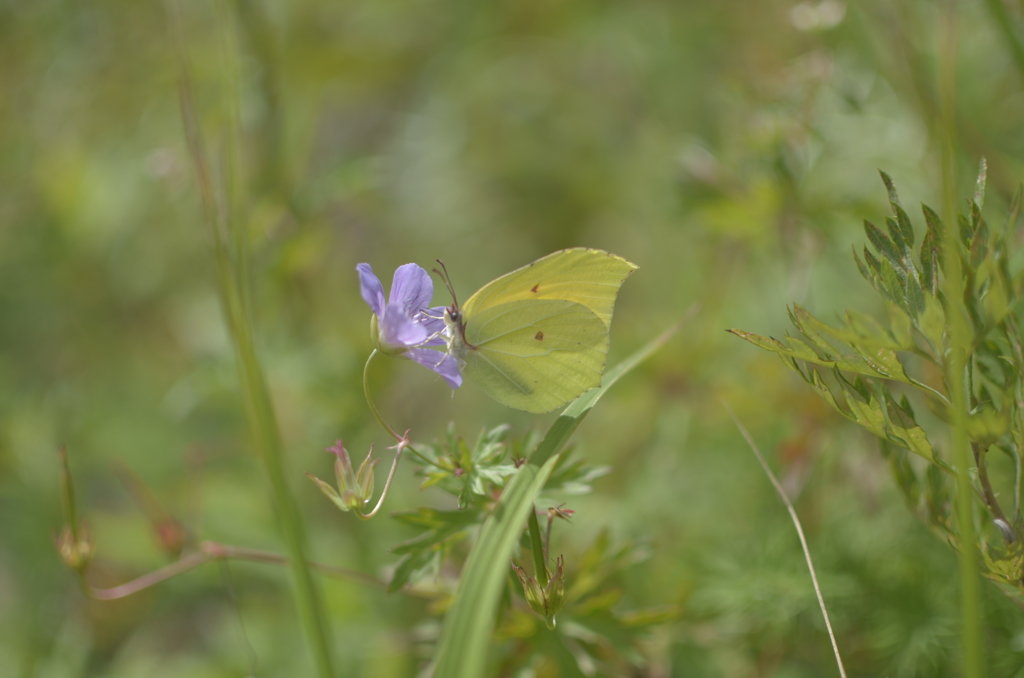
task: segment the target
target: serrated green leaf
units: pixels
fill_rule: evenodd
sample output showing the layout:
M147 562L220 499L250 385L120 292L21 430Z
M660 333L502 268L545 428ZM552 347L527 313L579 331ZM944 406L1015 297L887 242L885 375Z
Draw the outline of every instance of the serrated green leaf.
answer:
M989 230L987 224L981 218L980 213L977 212L976 206L972 204L972 228L973 236L970 249L969 260L972 269L978 270L989 253Z
M911 313L907 305L906 294L904 288L904 280L900 275L899 271L893 267L886 258L881 261L881 278L885 296L887 300L899 306L909 313Z
M824 382L820 375L816 370L810 370L810 379L807 379L812 386L826 402L827 402L839 413L852 421L856 421L855 416L841 406L830 389Z
M865 279L874 286L874 277L872 273L858 255L854 246L851 246L853 256L858 270L862 276Z
M905 394L903 394L899 402L899 406L909 415L911 419L915 419L915 415L911 405Z
M880 439L880 446L883 456L889 464L890 469L908 504L912 511L917 511L920 491L918 478L908 459L907 450L892 444L887 439Z
M934 461L934 450L927 437L926 433L916 422L907 402L906 408L892 400L891 395L887 391L883 391L888 406L887 411L891 436L895 437L903 447L929 461Z
M944 225L941 219L936 212L926 205L922 204L922 212L925 218L928 233L932 234L933 239L937 243L942 243L944 238Z
M819 364L833 365L833 361L822 361L815 352L802 342L797 341L796 346L790 346L772 337L767 337L736 329L731 329L727 331L761 348L781 355L786 357L795 358Z
M920 255L921 267L921 283L925 290L932 296L937 296L939 287L939 275L940 267L938 259L938 247L936 243L934 234L929 230L926 234L922 242Z
M895 303L886 303L886 310L890 325L890 329L895 339L902 347L909 348L913 346L914 342L912 334L912 322L909 316L901 306Z
M961 243L965 249L969 251L972 245L974 234L974 230L969 220L963 214L957 214L957 220Z
M402 588L412 581L417 581L432 572L436 572L440 565L441 555L440 551L428 550L422 550L405 555L396 566L393 576L387 587L387 592L392 593Z
M899 198L894 183L889 175L883 171L880 170L879 172L887 191L889 202L893 205L900 205Z
M871 251L865 246L863 249L865 260L871 271L874 271L874 276L877 280L881 281L882 272L881 261L871 253Z
M896 355L892 350L880 347L866 346L862 353L848 343L846 347L850 352L847 356L830 353L826 356L821 356L806 343L795 337L787 337L787 344L775 339L736 329L727 330L763 349L776 353L786 359L790 367L799 371L797 366L789 361L796 359L831 368L836 368L873 377L882 377L917 385L906 374ZM820 334L816 334L821 342L822 352L833 345L824 339ZM806 321L804 325L807 332L815 332Z
M847 325L855 334L857 338L856 342L859 346L877 348L884 348L892 350L904 350L912 347L907 344L902 344L896 340L892 333L888 330L872 316L852 310L847 310L845 317Z
M877 227L871 221L864 220L864 228L869 241L876 250L894 269L898 269L902 268L902 257L900 252L896 245Z
M911 250L914 244L914 234L912 225L909 216L899 203L892 203L892 207L894 211L901 236L908 251Z
M925 299L924 311L917 317L917 327L922 334L931 344L936 355L943 356L945 348L944 339L946 327L945 311L940 301L935 297L928 295Z
M570 459L568 454L563 454L544 487L544 493L555 493L567 495L579 495L588 493L592 490L591 483L595 480L610 473L612 467L606 466L594 466L586 463L582 458Z
M846 397L846 403L854 421L880 438L886 438L886 417L878 400L870 393L865 397L854 384L850 383L839 374L839 383Z
M979 210L983 207L985 198L987 174L987 161L983 156L979 163L979 168L973 202Z
M917 319L924 310L925 306L925 295L916 276L907 278L906 283L906 303L913 319Z
M817 344L831 347L834 354L840 359L833 361L840 369L870 376L879 376L912 384L894 350L870 341L864 341L853 331L834 328L820 321L800 306L794 306L794 315L800 322L799 329Z
M448 541L465 536L465 532L471 525L459 525L453 524L427 531L411 539L394 546L390 551L398 556L424 550L432 549Z

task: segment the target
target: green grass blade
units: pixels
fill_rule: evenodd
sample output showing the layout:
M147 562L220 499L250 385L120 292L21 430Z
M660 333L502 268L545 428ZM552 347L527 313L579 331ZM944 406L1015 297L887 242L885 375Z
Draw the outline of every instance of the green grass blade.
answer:
M622 376L660 348L679 329L677 324L606 373L602 386L587 392L567 407L550 428L539 446L508 484L494 512L484 523L479 538L466 563L453 604L445 617L436 657L435 678L478 678L483 672L500 596L509 571L509 562L533 503L551 472L561 451L573 433L601 396Z

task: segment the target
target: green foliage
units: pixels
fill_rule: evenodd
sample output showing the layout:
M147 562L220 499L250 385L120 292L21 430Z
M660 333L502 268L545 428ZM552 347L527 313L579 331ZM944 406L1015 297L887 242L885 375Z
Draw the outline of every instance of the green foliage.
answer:
M520 675L521 671L531 670L542 676L556 669L561 676L618 675L630 672L644 663L637 647L650 635L651 627L677 619L681 609L674 605L622 610L624 593L621 576L624 571L647 560L651 554L645 546L630 542L614 545L607 530L602 530L591 544L578 556L569 558L564 578L569 582L564 591L556 627L545 625L542 613L532 614L519 606L505 612L495 632L498 638L515 641L516 652L505 651L499 659L500 675ZM516 574L525 589L532 578L517 567ZM552 574L552 583L562 576L562 562Z
M454 425L449 424L445 440L415 446L415 455L423 464L417 473L425 478L421 488L434 486L457 498L457 511L444 511L423 507L413 510L396 512L391 515L402 523L420 530L420 534L393 548L392 552L401 556L389 586L389 591L394 591L437 573L441 564L451 552L451 547L479 525L482 520L493 511L503 488L527 455L535 450L541 439L534 431L522 438L510 436L511 426L502 425L481 432L473 446L468 446L462 438L456 435ZM607 467L596 467L573 455L571 447L558 456L554 469L544 485L544 492L565 495L585 494L591 490L591 481L608 472Z
M469 678L480 675L486 665L487 651L500 596L507 579L506 565L523 531L523 523L534 509L534 502L543 489L569 439L597 402L618 379L656 351L675 332L673 328L640 348L624 361L604 373L602 385L581 395L562 412L504 489L495 508L484 521L478 538L462 572L452 607L447 611L435 659L435 675L439 678Z
M555 529L569 587L597 527L650 538L653 558L614 577L622 611L671 601L683 616L639 647L650 668L609 673L719 677L835 675L792 528L717 401L724 396L801 492L807 532L852 676L962 676L955 652L956 609L955 558L907 513L884 462L863 453L865 439L768 352L746 350L720 329L772 327L787 300L809 309L867 307L858 294L873 294L831 242L848 242L865 214L885 232L873 166L890 170L918 227L915 254L926 226L906 197L934 194L940 145L934 78L942 8L956 6L955 150L961 176L982 152L991 160L985 211L1008 200L1024 162L1019 69L987 11L1002 8L1004 34L1018 42L1021 25L1007 3L862 2L426 3L383 1L181 2L185 54L194 70L198 115L212 133L237 100L242 218L253 249L246 277L256 343L287 454L284 460L316 562L362 576L322 579L338 676L417 676L436 645L438 612L423 580L390 595L376 576L402 558L387 549L426 530L382 516L366 524L338 511L302 473L335 481L326 447L342 434L361 460L371 444L390 445L366 411L359 376L371 344L353 267L364 260L383 270L442 257L463 292L562 246L593 245L628 257L643 267L620 299L612 329L612 362L695 302L703 309L679 341L615 390L573 438L590 461L616 470L566 507L578 510L571 530ZM176 49L168 41L167 3L0 0L0 536L0 675L108 678L315 674L283 566L242 562L205 566L116 603L90 602L53 548L62 524L56 450L66 442L75 479L95 586L115 586L166 565L180 549L164 549L160 526L116 473L127 467L181 529L184 557L205 540L281 554L283 543L242 405L236 360L218 306L216 274L182 126ZM420 441L443 437L449 420L472 446L478 431L508 420L521 432L540 425L463 387L454 397L414 366L391 360L370 375L383 413ZM1022 675L1024 626L1019 609L988 586L986 630L992 677ZM916 473L918 500L937 516L948 514L948 474L892 442L892 465ZM456 508L454 495L418 491L406 451L382 512ZM537 637L493 644L498 661L552 635L521 599L506 559L507 609L538 626ZM896 399L906 395L939 456L947 447L931 408L904 383L888 382ZM437 582L449 588L473 536L452 542ZM769 609L781 589L810 603L785 620ZM997 445L989 456L993 481L1013 475L1013 457ZM570 673L571 659L534 664L538 678ZM731 595L735 606L703 604L695 595L712 590ZM231 96L223 64L237 62L242 96ZM223 182L222 145L210 136L215 183ZM532 447L511 435L505 465ZM519 536L517 562L532 573L529 546ZM922 367L912 356L905 369L919 379ZM555 633L570 633L564 607Z
M1022 460L1024 449L1024 353L1020 336L1018 300L1024 295L1024 270L1011 274L1010 261L1020 199L1019 189L1000 228L990 226L982 216L986 183L986 166L983 160L967 215L958 215L956 252L945 252L945 227L933 209L922 206L927 230L916 253L914 229L889 176L881 173L893 215L886 218L886 232L865 220L864 231L874 251L864 246L862 258L853 252L859 272L882 298L889 318L887 326L864 314L848 311L838 327L826 325L798 305L788 314L799 335L776 339L737 330L730 331L756 345L777 354L840 414L877 436L897 484L912 510L954 547L963 547L951 514L955 471L952 460L943 456L938 443L946 433L939 424L951 422L949 307L940 283L946 256L959 257L963 274L964 303L972 332L967 367L969 406L967 429L974 460L974 493L980 530L979 543L970 545L984 562L984 573L1017 595L1024 595L1024 520L1020 511ZM990 477L988 455L992 450L1009 456L1013 463L1006 477ZM910 400L921 400L940 422L916 414ZM907 459L908 452L928 462L924 469ZM1001 502L1009 504L1009 512L1000 502L996 487L1006 490Z

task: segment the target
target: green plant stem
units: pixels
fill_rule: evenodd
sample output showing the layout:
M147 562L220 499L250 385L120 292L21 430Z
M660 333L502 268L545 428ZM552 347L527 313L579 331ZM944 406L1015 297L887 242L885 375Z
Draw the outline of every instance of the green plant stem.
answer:
M531 509L528 520L528 530L530 535L535 571L535 578L542 587L546 587L550 578L547 566L547 552L543 545L535 506L531 506Z
M251 431L261 455L271 484L272 492L291 569L299 615L311 646L319 675L326 677L332 676L333 672L326 615L305 556L306 548L304 527L298 507L286 478L283 457L283 448L273 408L261 368L258 362L250 333L241 328L234 333Z
M373 349L364 366L363 375L363 380L364 396L371 411L380 424L396 441L401 442L404 438L398 434L396 430L385 421L375 404L370 394L369 383L369 369L373 360L379 353L377 349Z
M77 510L72 476L70 470L66 447L61 444L58 449L59 466L60 490L64 510L65 524L69 527L73 544L77 545L79 541L79 530Z
M371 411L378 422L399 445L399 455L403 450L407 450L412 454L423 464L434 466L438 466L437 463L425 457L409 443L407 430L405 435L399 435L396 430L382 417L370 393L369 382L369 371L371 363L376 356L381 354L377 349L373 349L364 365L363 376L363 382L364 396Z
M273 499L291 569L297 612L312 652L319 677L330 678L333 674L327 620L305 554L305 534L300 514L285 475L282 444L272 403L254 344L248 298L247 252L248 243L241 213L235 142L237 126L237 112L232 104L229 117L233 123L227 133L226 178L218 193L207 157L194 101L182 34L180 8L176 2L170 2L172 34L179 60L181 106L186 138L196 172L203 204L205 220L213 248L222 309L235 352L250 431L270 481ZM238 264L232 259L227 242L229 236L233 236ZM225 26L225 42L229 43L229 32ZM229 77L236 85L238 79Z
M986 453L981 450L980 446L972 442L971 447L977 470L979 483L981 486L983 498L994 518L1001 520L1005 523L1009 524L992 488L990 480L987 472Z
M963 675L967 678L982 678L983 673L979 578L975 549L976 539L972 510L973 492L970 475L970 460L968 431L967 352L972 342L972 334L964 302L964 277L957 239L959 231L955 203L956 191L954 141L956 43L956 23L955 6L951 0L947 0L944 6L940 50L940 135L942 165L943 217L945 224L944 289L950 328L951 345L948 353L946 374L952 402L952 454L958 475L956 508L960 546L961 616L961 637L963 656Z

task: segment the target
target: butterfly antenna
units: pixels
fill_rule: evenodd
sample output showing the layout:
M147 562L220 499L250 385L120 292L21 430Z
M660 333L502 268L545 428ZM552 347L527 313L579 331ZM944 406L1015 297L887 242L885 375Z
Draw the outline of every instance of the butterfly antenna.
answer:
M457 298L447 270L442 260L436 259L437 263L441 266L441 271L435 268L431 270L441 278L449 292L456 307L458 306Z

